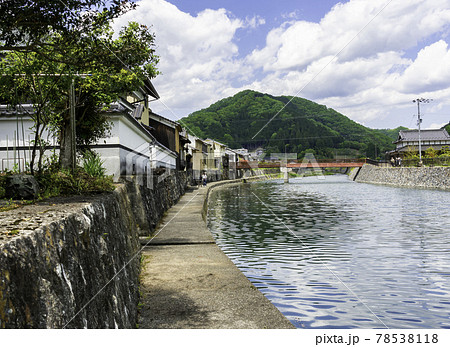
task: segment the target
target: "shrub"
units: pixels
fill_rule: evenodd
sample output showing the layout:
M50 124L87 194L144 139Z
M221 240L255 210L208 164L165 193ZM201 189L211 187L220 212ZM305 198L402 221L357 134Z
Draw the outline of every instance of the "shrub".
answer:
M37 178L41 188L41 196L44 198L61 195L78 195L98 193L114 190L114 187L112 177L96 177L86 172L84 168L78 167L73 174L67 171L46 171L42 174L37 176Z
M437 157L437 151L433 148L432 147L428 148L425 152L425 158L433 158Z
M445 156L449 156L450 158L450 150L449 146L443 146L441 150L439 151L440 157Z
M5 197L6 193L5 187L6 185L6 179L7 175L4 173L0 173L0 199L3 199Z
M47 166L45 171L36 174L35 177L39 183L40 191L38 200L63 195L88 195L111 191L115 189L113 182L112 176L94 177L82 167L77 167L74 173L62 170L58 170L56 166ZM4 198L6 194L5 188L7 176L13 174L13 172L0 173L0 199ZM10 203L4 206L0 205L0 211L4 211L16 208L26 204L33 203L33 201L24 201L20 202Z
M105 175L105 168L103 168L103 163L105 162L101 160L98 154L92 151L85 151L83 154L83 167L86 173L91 176L94 177L104 177Z

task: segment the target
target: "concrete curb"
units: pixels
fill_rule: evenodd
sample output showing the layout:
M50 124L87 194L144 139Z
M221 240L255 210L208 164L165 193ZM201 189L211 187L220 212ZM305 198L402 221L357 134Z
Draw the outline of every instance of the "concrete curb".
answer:
M149 329L161 328L168 329L180 328L185 329L294 329L293 324L253 285L216 244L203 218L208 195L216 187L233 184L240 184L243 180L234 180L211 183L206 187L186 193L178 203L170 209L161 224L163 229L143 251L144 262L141 277L141 308L139 327ZM265 177L251 177L252 181Z

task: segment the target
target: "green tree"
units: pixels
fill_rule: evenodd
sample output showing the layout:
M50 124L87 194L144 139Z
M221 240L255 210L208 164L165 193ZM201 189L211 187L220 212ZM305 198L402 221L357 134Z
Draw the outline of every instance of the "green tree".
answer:
M439 151L439 155L443 157L447 157L450 156L450 147L448 146L443 146L441 150Z
M428 158L434 158L438 156L436 155L438 155L436 150L432 147L428 148L425 152L425 157Z
M450 122L443 127L450 135Z
M234 141L233 137L229 134L225 134L223 138L225 143L226 144L230 147L234 147Z
M85 39L89 40L89 36L100 27L104 27L113 19L132 9L136 8L136 4L129 0L36 0L1 0L0 5L0 50L7 51L35 52L51 60L56 58L53 54L56 50L63 54L66 47L78 42L88 52L91 47L84 45ZM58 43L47 40L52 35L58 35Z
M0 99L4 100L12 107L18 108L22 102L27 101L33 103L34 111L31 115L35 123L35 138L32 163L33 165L37 147L41 150L45 144L42 138L42 133L46 129L57 134L60 140L60 163L67 168L69 151L66 145L70 123L69 112L69 85L75 80L76 104L76 114L78 133L77 143L88 144L103 136L108 129L108 124L105 118L100 115L102 111L119 98L142 86L144 80L154 77L159 73L156 67L159 59L154 50L154 36L147 27L134 23L130 24L121 30L117 39L113 39L113 34L108 24L91 33L91 43L94 52L97 46L102 46L101 56L95 57L81 69L79 65L66 64L63 60L77 60L80 56L80 47L76 44L66 46L64 56L59 56L59 50L55 50L54 59L50 60L38 52L20 51L11 51L5 54L0 64ZM48 38L49 44L59 42L59 33ZM37 165L41 170L41 161ZM78 73L83 73L82 79Z
M377 156L393 149L392 139L386 134L390 132L367 128L351 120L334 110L302 98L284 96L276 97L251 90L247 90L219 101L207 108L193 113L180 121L191 129L199 129L204 136L228 143L252 149L259 147L267 148L272 147L274 152L284 152L284 145L288 142L290 150L296 150L300 153L306 149L314 149L316 154L322 157L330 158L334 157L336 148L348 149L347 153L356 157L361 154L366 154L367 148L373 157L375 153L375 145ZM225 135L231 136L235 142L231 142L229 138L225 141Z
M37 149L40 152L38 166L40 171L42 167L42 155L47 144L43 135L45 130L52 131L52 124L58 112L65 105L60 102L64 99L58 88L61 79L61 75L53 75L56 71L54 66L49 66L45 61L36 59L36 54L31 52L17 53L19 52L12 52L5 55L0 63L0 99L18 111L22 108L21 104L25 101L33 105L33 112L29 113L34 122L34 143L30 166L33 172ZM44 69L47 74L40 74ZM53 98L54 102L50 102Z

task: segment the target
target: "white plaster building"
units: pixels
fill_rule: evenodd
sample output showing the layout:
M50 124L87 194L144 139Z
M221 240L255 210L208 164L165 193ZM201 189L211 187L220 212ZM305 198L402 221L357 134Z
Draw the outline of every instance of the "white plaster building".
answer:
M0 105L0 171L8 170L23 171L27 168L31 160L34 135L34 122L30 116L33 111L32 105L25 104L16 110L14 110L4 105ZM44 154L47 158L50 157L54 149L57 148L57 139L50 133L44 130L42 137L51 146L46 150ZM36 162L40 155L36 154Z
M159 143L151 134L149 130L135 119L132 115L135 110L135 106L122 100L110 106L107 116L112 124L110 136L101 139L95 144L90 147L99 154L104 163L107 175L113 175L115 182L122 176L146 174L149 170L163 167L171 170L176 168L177 154ZM30 162L32 143L34 136L34 123L30 116L24 111L17 112L9 110L4 106L0 106L0 170L25 169ZM53 152L58 153L59 147L56 139L49 133L45 131L44 136L52 146L44 152L44 157L49 158ZM32 112L32 107L27 104L27 112Z

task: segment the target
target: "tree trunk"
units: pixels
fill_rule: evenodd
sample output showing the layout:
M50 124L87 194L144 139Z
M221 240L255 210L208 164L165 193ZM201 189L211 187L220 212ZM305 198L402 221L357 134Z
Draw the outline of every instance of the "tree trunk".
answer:
M70 119L65 118L61 127L60 150L60 164L62 169L70 170L74 170L73 163L74 161L72 147L72 137L71 132Z
M75 115L75 98L74 85L73 80L70 87L69 98L69 113L63 117L63 123L61 127L60 152L60 163L62 168L72 171L72 173L75 168L76 164L76 154Z
M36 154L37 148L40 144L40 128L41 126L39 110L38 110L36 115L35 126L35 133L33 147L30 163L30 169L31 175L34 175L34 167L36 159Z

